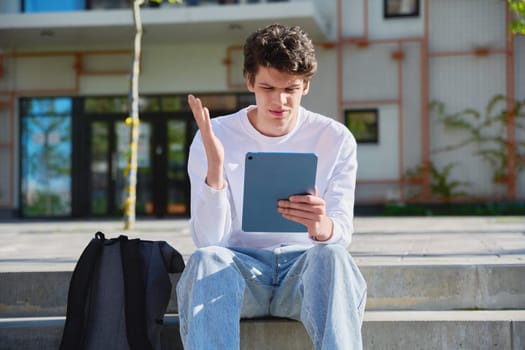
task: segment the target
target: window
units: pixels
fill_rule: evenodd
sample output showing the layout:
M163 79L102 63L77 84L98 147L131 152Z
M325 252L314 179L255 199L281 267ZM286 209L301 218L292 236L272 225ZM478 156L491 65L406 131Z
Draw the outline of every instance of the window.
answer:
M384 18L407 17L419 17L419 0L384 0Z
M351 110L345 110L345 123L356 139L358 143L379 143L379 134L378 111L377 109L353 109Z
M21 135L20 140L21 184L21 205L22 215L26 217L36 217L67 216L71 214L71 185L72 119L71 114L73 101L69 98L29 98L21 100Z

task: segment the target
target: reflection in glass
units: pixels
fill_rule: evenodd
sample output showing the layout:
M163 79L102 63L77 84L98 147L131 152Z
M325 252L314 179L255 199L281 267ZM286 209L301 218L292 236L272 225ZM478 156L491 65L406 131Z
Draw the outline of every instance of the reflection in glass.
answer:
M165 96L161 97L161 106L163 111L172 112L180 111L184 109L189 109L189 107L186 101L183 101L183 97L179 95L175 96Z
M185 147L187 138L186 131L186 121L182 120L172 120L168 122L168 197L166 209L168 214L186 214L188 198L187 189L187 181L186 168L187 156Z
M108 199L107 195L109 186L109 164L108 160L109 144L109 137L108 122L93 122L91 128L92 133L91 148L91 213L95 215L105 215L108 211Z
M71 214L71 114L72 101L68 98L45 98L43 99L26 99L22 103L21 138L20 158L21 162L21 207L23 216L63 216Z
M89 97L84 99L84 109L86 113L126 113L128 110L129 99L126 97Z

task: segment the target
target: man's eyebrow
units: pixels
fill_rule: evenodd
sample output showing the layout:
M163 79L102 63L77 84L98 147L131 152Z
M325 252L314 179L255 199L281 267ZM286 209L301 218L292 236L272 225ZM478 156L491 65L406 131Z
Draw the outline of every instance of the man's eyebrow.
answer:
M302 82L295 82L288 85L283 88L291 88L300 87L302 86ZM259 82L258 85L268 87L275 87L275 86L269 83L265 82Z

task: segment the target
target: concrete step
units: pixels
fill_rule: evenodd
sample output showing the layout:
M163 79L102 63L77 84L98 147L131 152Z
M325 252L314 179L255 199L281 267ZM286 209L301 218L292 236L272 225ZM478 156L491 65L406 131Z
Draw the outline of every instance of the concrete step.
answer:
M465 265L416 265L362 266L361 269L368 283L368 291L367 310L483 310L506 309L525 309L525 265L513 264ZM66 314L67 296L71 272L63 271L61 272L26 272L0 273L0 317L19 317L62 316ZM168 309L168 313L177 313L175 288L172 288L172 295ZM172 286L178 281L179 275L172 275Z
M388 349L392 350L421 349L469 349L520 350L525 348L525 310L514 310L510 311L369 311L365 313L365 321L363 327L364 349ZM259 319L257 320L242 320L241 325L241 349L260 350L264 349L283 350L299 350L312 349L312 345L302 325L298 322L281 319ZM35 350L57 349L61 340L64 317L49 317L47 318L20 318L0 319L0 350L14 349ZM165 324L162 334L163 349L169 350L182 349L178 331L178 319L176 315L168 315L165 320Z

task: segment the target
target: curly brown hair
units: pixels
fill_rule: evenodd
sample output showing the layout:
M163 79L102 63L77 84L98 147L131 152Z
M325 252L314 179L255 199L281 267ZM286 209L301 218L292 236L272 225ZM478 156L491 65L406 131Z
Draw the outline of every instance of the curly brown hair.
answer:
M244 47L244 61L243 74L253 85L259 66L275 68L280 71L295 75L302 76L305 82L309 82L312 78L317 68L317 62L313 43L304 30L297 26L288 27L280 24L273 24L263 28L259 29L250 35L246 40Z

